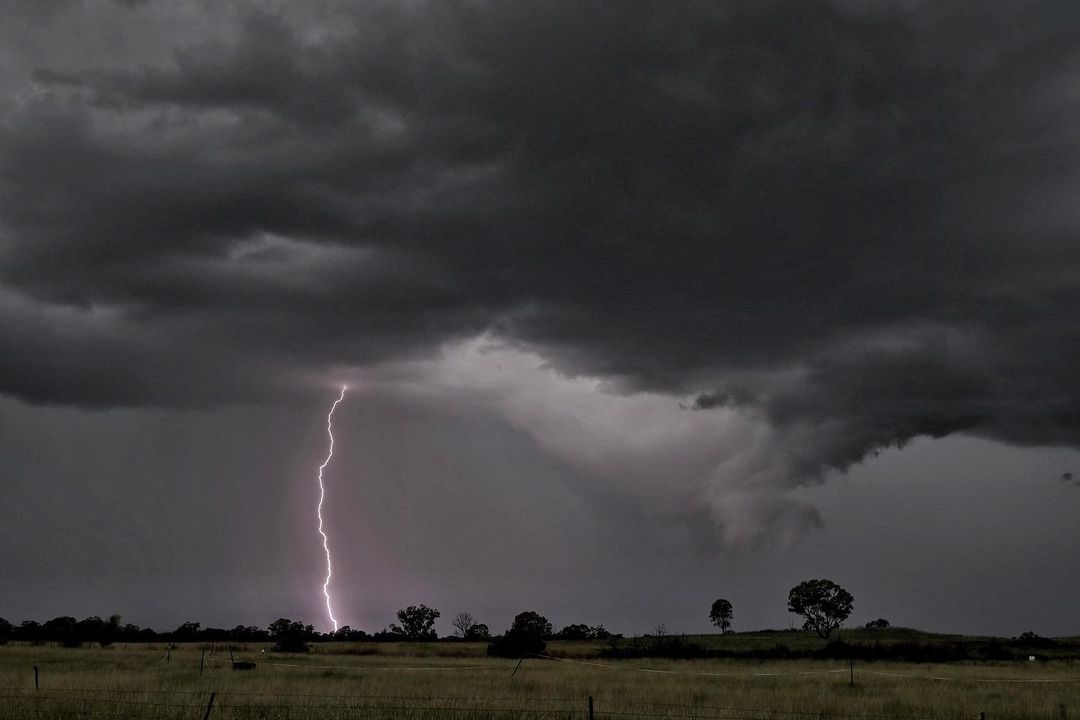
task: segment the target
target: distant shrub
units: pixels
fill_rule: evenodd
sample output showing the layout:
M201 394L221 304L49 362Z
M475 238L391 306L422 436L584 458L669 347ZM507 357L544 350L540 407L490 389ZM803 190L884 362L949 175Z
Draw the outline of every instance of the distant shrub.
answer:
M889 621L883 618L879 618L865 624L865 629L884 629L890 627Z
M979 647L976 652L977 659L997 661L1014 659L1013 653L1009 652L1001 642L996 639L991 639Z
M564 640L589 640L592 636L591 629L588 625L582 624L572 624L566 626L556 634L556 638Z
M488 645L487 654L491 656L517 658L541 654L546 650L546 642L540 638L516 634L509 633L497 637Z
M332 633L330 637L336 641L342 641L353 642L362 641L369 638L367 633L362 630L354 629L348 625L344 625Z
M470 627L466 633L464 639L471 641L481 641L490 640L491 636L490 631L487 625L483 623L477 623Z
M611 633L606 630L603 625L591 626L584 624L571 624L566 626L553 636L555 639L566 640L605 640L611 637Z
M1031 631L1027 631L1014 639L1012 644L1024 647L1032 647L1041 648L1056 647L1059 643L1055 640L1051 638L1042 637Z

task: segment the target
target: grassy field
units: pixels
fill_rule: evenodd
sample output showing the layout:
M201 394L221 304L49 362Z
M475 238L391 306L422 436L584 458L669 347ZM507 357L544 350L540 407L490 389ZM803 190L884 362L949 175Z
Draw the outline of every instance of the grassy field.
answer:
M517 661L485 657L483 643L391 644L326 644L305 655L264 653L261 646L236 646L236 657L258 662L256 670L232 671L226 650L218 646L201 674L199 657L210 645L181 645L165 660L164 644L71 649L14 644L0 648L0 718L203 718L212 692L216 694L210 718L262 719L349 718L587 718L587 697L594 697L595 717L724 718L730 720L774 720L963 718L1060 720L1080 716L1080 664L1065 661L926 665L857 662L851 687L848 663L823 661L597 660L598 643L555 643L549 649L559 660L528 659L514 672ZM34 690L34 665L40 671L40 689ZM743 636L738 642L757 641L754 636Z

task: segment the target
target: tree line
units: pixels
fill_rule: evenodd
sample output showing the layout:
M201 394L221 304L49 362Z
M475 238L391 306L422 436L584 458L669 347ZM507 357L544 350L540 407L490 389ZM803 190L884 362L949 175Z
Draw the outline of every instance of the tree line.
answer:
M312 625L286 618L278 618L266 628L240 625L230 629L203 626L196 622L185 622L172 631L161 632L124 622L118 614L105 619L93 616L78 620L69 616L56 617L43 623L27 620L16 626L0 617L0 644L12 640L39 644L53 642L70 648L93 643L105 648L113 644L157 641L174 642L266 642L283 651L304 651L311 642L342 641L433 641L439 639L434 628L435 622L441 615L439 610L422 604L408 606L397 611L397 621L381 631L370 634L346 625L333 632L319 632ZM621 638L607 631L602 625L568 624L557 632L547 618L531 609L516 615L511 625L501 635L493 636L488 626L478 621L468 612L460 612L452 619L453 635L445 640L488 641L490 654L515 657L543 652L548 640L605 640ZM803 581L789 592L788 610L805 618L803 629L815 631L825 639L845 621L852 611L853 597L836 583L823 579ZM723 632L731 632L734 605L720 597L711 605L709 619ZM867 626L886 627L889 623L881 618Z
M65 647L76 647L95 644L101 647L109 647L117 643L165 642L171 643L212 642L272 643L279 651L305 651L312 642L353 641L397 642L448 640L492 642L492 653L516 652L523 647L529 652L542 652L545 640L558 639L573 640L606 639L613 636L600 625L569 624L556 633L548 619L532 610L519 613L511 626L501 635L494 637L486 624L479 622L468 612L458 613L452 621L453 635L441 638L435 633L434 622L441 616L438 610L421 604L400 609L396 614L397 621L384 630L370 634L346 625L333 632L320 632L312 625L286 618L278 618L266 628L241 625L231 628L203 627L199 622L185 622L172 631L161 632L122 622L121 616L113 615L106 619L94 615L78 621L72 616L62 616L43 622L26 620L16 625L0 617L0 645L13 641L35 644L55 643Z

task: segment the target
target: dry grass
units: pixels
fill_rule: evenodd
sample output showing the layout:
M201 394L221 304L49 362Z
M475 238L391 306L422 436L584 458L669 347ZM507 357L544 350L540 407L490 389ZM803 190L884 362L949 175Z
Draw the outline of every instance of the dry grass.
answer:
M621 712L660 717L717 717L732 720L813 720L848 717L869 720L936 717L977 719L983 711L989 720L1060 720L1063 705L1067 713L1080 714L1080 666L1062 662L927 666L886 663L855 665L855 686L850 688L846 663L814 661L762 662L709 660L559 661L530 659L512 676L516 661L486 658L481 644L376 645L326 644L307 656L260 654L254 646L236 654L260 663L254 671L232 671L226 653L217 648L205 673L199 674L200 645L180 646L166 663L162 644L73 649L11 645L0 649L0 716L15 718L202 718L211 692L218 694L211 718L298 720L305 718L586 718L587 696L594 696L597 717L632 717ZM582 646L555 644L552 651L568 656ZM35 691L32 666L40 667L42 689ZM1056 682L1006 682L1002 680L1051 680Z

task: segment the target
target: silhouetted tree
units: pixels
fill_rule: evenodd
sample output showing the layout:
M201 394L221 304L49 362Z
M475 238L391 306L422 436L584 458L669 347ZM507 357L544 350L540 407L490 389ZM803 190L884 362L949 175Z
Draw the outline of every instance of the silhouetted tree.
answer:
M553 631L552 624L543 616L535 612L530 610L518 614L513 621L510 631L518 634L545 639L552 636Z
M82 644L77 633L77 623L74 617L66 616L60 616L47 621L42 626L42 633L45 639L57 642L66 647L78 647Z
M464 638L470 641L485 641L491 639L490 631L487 625L482 623L476 623L470 627Z
M853 606L853 596L837 584L827 579L805 580L789 591L788 610L804 618L803 629L813 629L821 638L828 638L832 631L840 627L851 614Z
M542 653L546 648L545 638L551 637L552 631L552 624L543 616L531 610L517 614L511 628L489 645L487 654L508 657L523 657L527 655Z
M257 626L248 626L238 625L226 633L226 639L241 642L261 642L269 639L270 635L268 631L262 629Z
M171 639L175 642L193 642L200 639L201 629L201 624L196 622L189 621L184 623L171 633Z
M866 629L882 629L889 628L890 624L888 620L883 618L878 618L878 619L868 622L864 625Z
M121 615L113 614L107 621L101 622L96 628L96 636L92 640L98 642L99 646L103 648L109 647L118 640L120 639L122 629L121 624Z
M403 639L412 641L437 639L433 628L435 620L441 615L439 611L422 604L418 606L409 606L398 611L397 615L400 625L390 625L390 631L395 634L401 635Z
M459 612L454 618L451 624L455 630L457 635L464 638L468 635L471 628L476 624L475 620L471 614L467 612Z
M120 635L121 640L125 642L144 642L151 641L159 637L157 633L149 628L141 628L136 625L128 623L121 628Z
M43 644L46 640L41 624L36 621L30 620L26 620L21 623L16 632L16 639L38 645Z
M611 635L602 625L594 626L579 623L568 625L554 635L555 638L563 640L591 640L598 639L603 640L608 639Z
M733 615L733 606L727 599L719 598L712 603L709 616L710 622L716 626L724 633L730 632Z
M0 618L0 645L5 644L15 637L15 627L8 621L6 619Z
M75 631L77 640L80 644L88 642L100 642L105 633L105 628L106 622L101 618L97 616L90 616L78 622Z
M310 625L305 625L301 622L283 618L279 618L269 625L270 638L274 643L274 649L281 652L307 652L309 647L306 641L316 634L314 628Z
M347 625L343 625L330 636L335 640L340 641L348 641L353 642L362 640L368 637L367 633L362 630L354 629Z
M1050 648L1060 645L1057 640L1040 636L1032 631L1025 631L1013 640L1012 644L1020 647L1029 648Z
M556 634L556 638L564 640L587 640L592 638L592 628L584 624L572 624L566 626Z

